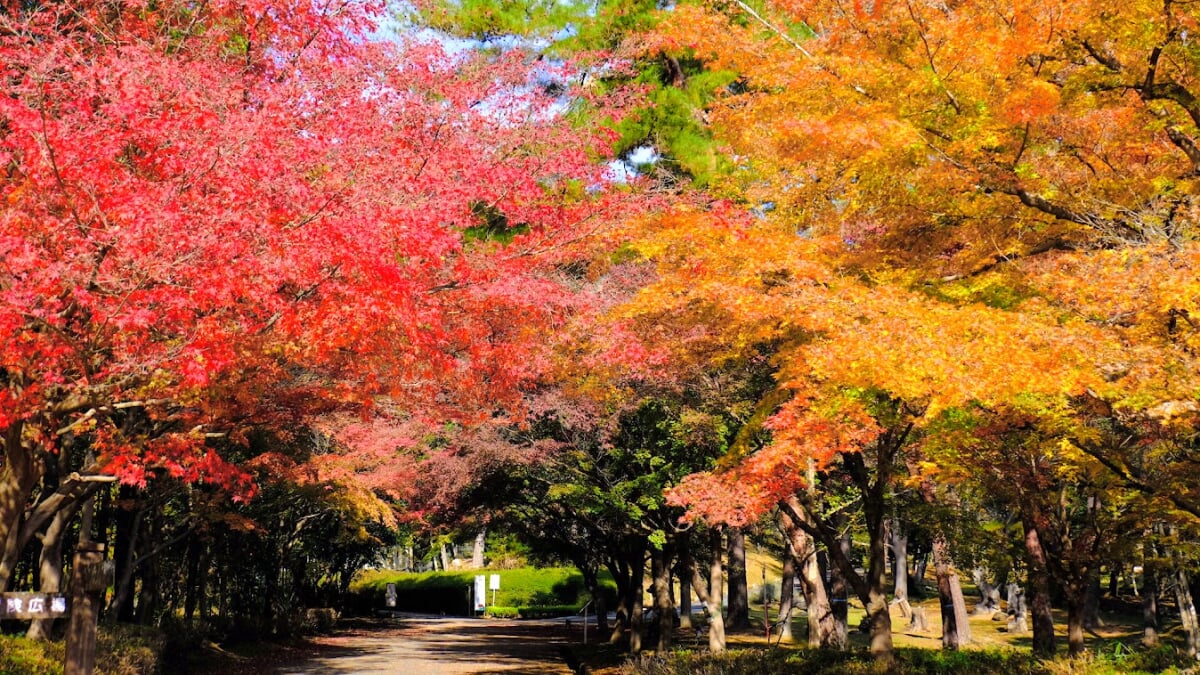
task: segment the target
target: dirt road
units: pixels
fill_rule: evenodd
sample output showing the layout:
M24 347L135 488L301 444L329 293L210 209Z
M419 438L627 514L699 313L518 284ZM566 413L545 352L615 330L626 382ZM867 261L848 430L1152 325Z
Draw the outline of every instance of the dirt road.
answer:
M563 621L514 621L410 616L401 618L356 623L329 636L313 638L313 647L301 660L259 671L281 675L331 675L351 673L392 673L404 675L458 675L484 673L503 673L507 675L570 675L561 651L563 645L580 643L582 630L577 622L569 632Z

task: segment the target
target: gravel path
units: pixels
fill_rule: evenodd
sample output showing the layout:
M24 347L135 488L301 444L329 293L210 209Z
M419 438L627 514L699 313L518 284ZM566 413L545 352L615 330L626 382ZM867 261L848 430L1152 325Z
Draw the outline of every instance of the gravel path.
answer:
M311 639L312 649L301 659L259 671L279 675L332 675L348 673L394 673L404 675L455 675L485 673L503 673L507 675L570 675L560 651L563 646L581 642L581 627L577 624L569 630L562 621L518 621L409 616L395 619L362 622L328 636Z

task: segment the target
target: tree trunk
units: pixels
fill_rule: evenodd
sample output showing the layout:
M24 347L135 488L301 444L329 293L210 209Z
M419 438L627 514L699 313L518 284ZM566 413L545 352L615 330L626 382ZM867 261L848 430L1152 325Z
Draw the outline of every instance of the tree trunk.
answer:
M790 542L785 542L785 551L782 562L782 577L781 582L778 615L780 630L779 642L786 642L790 643L794 641L792 626L794 587L796 575L796 562L793 548Z
M43 593L57 593L62 591L63 567L62 542L71 519L76 509L72 508L57 512L41 538L42 547L39 557L39 591ZM54 619L35 619L31 623L27 633L28 638L36 640L52 640Z
M908 596L908 558L907 551L908 539L907 534L904 530L902 524L894 520L891 527L891 545L894 561L894 602L900 610L903 617L907 618L911 617L912 611Z
M911 593L915 592L920 597L925 597L925 579L929 558L928 552L916 558L913 565L913 572L910 578L909 591Z
M933 539L933 554L942 619L943 634L942 641L944 649L958 649L970 643L970 629L959 577L952 569L948 545L943 535L939 533Z
M1147 559L1144 565L1144 581L1142 591L1142 610L1144 631L1142 642L1143 646L1150 647L1158 646L1159 641L1158 632L1159 628L1158 605L1157 600L1158 590L1158 579L1156 569Z
M440 557L443 571L449 571L451 559L447 544L443 543L440 546Z
M630 603L630 634L629 651L634 654L639 654L642 649L644 614L644 587L645 567L644 552L638 551L636 558L631 559L630 590L631 594Z
M680 603L680 629L693 630L695 626L693 614L693 606L694 581L696 577L696 561L694 555L694 546L693 531L689 530L678 539L679 550L677 560L676 575L679 581Z
M33 451L23 438L23 422L14 422L5 430L3 461L0 465L0 593L7 590L10 579L20 557L18 542L24 512L38 479L38 467Z
M107 617L108 622L133 622L134 618L133 594L134 590L134 559L140 531L145 512L145 508L138 508L136 512L129 508L118 507L116 518L116 532L114 550L115 578L115 586ZM119 502L134 501L136 494L135 487L121 486Z
M588 563L578 565L588 591L592 601L592 608L597 620L597 635L603 635L608 628L607 621L607 611L604 592L599 582L597 568Z
M721 551L722 535L719 529L713 528L710 535L711 539L711 552L708 596L709 628L709 650L714 653L719 653L725 651L726 637L722 607L723 581L723 574L721 558Z
M1120 562L1112 562L1109 567L1109 576L1108 593L1109 597L1116 599L1119 595L1120 591L1120 577L1123 567Z
M665 546L661 549L651 549L651 562L653 593L653 604L658 632L656 648L657 653L664 654L670 649L675 627L675 608L671 595L671 586L670 569L673 555L669 547Z
M1080 656L1084 650L1084 620L1087 598L1087 582L1083 584L1069 584L1063 589L1067 608L1068 653L1072 658Z
M849 647L848 615L848 585L844 573L831 561L828 551L823 551L818 554L817 561L823 569L823 578L828 579L828 592L831 616L833 620L833 633L830 637L830 642L833 648L841 650ZM848 543L843 539L839 539L837 545L841 546Z
M625 630L631 626L630 614L632 605L631 581L630 576L631 571L627 562L623 560L611 560L608 565L610 571L617 586L617 605L614 609L615 613L615 621L609 639L610 644L618 644L623 637Z
M808 549L801 563L801 577L806 595L807 642L809 646L832 649L844 649L848 645L839 638L846 635L843 623L841 631L833 611L828 590L820 569L814 545L810 539L808 543Z
M474 541L472 557L472 567L475 569L483 569L485 562L486 528L481 528L476 535Z
M1186 654L1191 658L1196 659L1200 658L1200 621L1198 621L1197 612L1188 583L1187 573L1182 566L1177 566L1174 573L1174 581L1176 601L1184 633Z
M1101 592L1101 584L1098 571L1093 571L1089 576L1085 590L1082 623L1084 630L1094 631L1104 625L1099 613L1099 608Z
M1030 519L1026 517L1023 521L1025 532L1025 545L1028 562L1028 576L1030 589L1029 608L1032 618L1033 630L1032 649L1034 654L1040 657L1051 657L1055 653L1056 645L1050 596L1050 582L1045 551L1042 546L1037 530Z
M807 628L807 644L811 647L838 648L835 638L837 632L835 618L833 614L826 585L822 575L813 538L798 526L793 519L793 514L803 515L802 506L795 500L790 500L790 508L781 508L781 525L788 540L789 547L799 566L799 576L805 597Z
M743 631L750 629L749 612L749 601L744 532L738 527L727 527L728 588L727 631Z

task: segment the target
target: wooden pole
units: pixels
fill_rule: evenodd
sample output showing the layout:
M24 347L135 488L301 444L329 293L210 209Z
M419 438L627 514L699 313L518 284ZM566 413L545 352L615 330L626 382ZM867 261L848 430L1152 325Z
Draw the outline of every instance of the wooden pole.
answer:
M86 541L79 544L75 553L72 574L72 596L64 663L64 675L92 675L95 666L98 618L106 582L103 568L105 559L105 544Z

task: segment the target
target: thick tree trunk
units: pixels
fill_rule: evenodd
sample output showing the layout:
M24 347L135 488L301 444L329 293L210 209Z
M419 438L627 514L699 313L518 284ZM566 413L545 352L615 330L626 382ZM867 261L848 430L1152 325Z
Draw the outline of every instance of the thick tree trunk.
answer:
M480 569L484 567L485 560L486 528L481 528L476 535L474 541L472 557L472 567L475 569Z
M742 529L738 527L727 527L728 593L727 621L726 628L730 631L742 631L750 628L749 613L749 600L746 564L745 539Z
M1029 570L1028 574L1030 593L1028 605L1032 618L1033 630L1032 649L1034 654L1040 657L1052 657L1056 648L1050 594L1050 581L1045 551L1041 544L1037 529L1029 518L1023 518L1025 531L1025 545Z
M943 535L939 533L933 539L933 554L942 619L943 633L943 649L957 649L969 644L971 638L968 618L959 578L952 568L948 545Z
M651 560L653 604L658 632L656 648L657 653L664 654L670 649L675 628L675 607L671 595L671 582L670 571L673 554L668 546L661 549L652 549L651 554Z
M3 461L0 465L0 593L6 590L21 553L18 543L24 511L39 477L38 465L32 449L23 438L23 423L15 422L5 430L3 441Z
M782 562L782 576L780 590L778 617L780 634L779 641L790 643L794 641L792 626L792 618L794 602L794 588L796 576L796 562L793 548L790 542L785 542L785 551Z
M449 571L451 559L447 544L443 543L440 546L440 557L443 571Z

